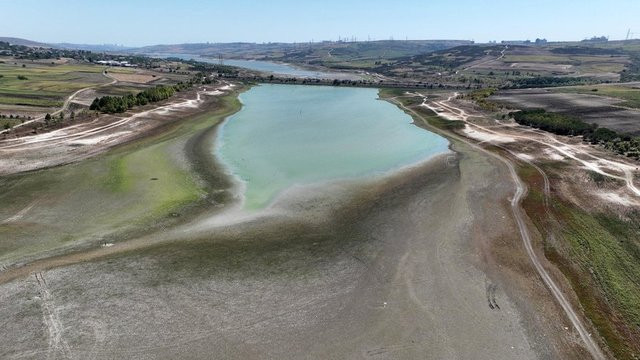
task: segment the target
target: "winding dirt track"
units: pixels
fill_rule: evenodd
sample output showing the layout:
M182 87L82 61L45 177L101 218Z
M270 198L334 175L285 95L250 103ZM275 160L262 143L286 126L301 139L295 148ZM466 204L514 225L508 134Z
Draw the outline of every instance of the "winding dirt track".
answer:
M513 215L515 219L528 256L540 276L566 314L574 327L578 332L587 350L594 359L607 359L597 343L590 335L588 331L573 308L570 302L566 299L561 290L543 266L533 248L530 234L526 225L520 203L526 194L527 190L525 185L517 174L512 161L507 158L488 150L462 137L448 132L448 136L467 144L472 147L501 161L507 166L516 187L515 193L511 201L511 207ZM464 110L457 108L449 103L452 97L445 101L436 103L440 107L453 112L453 115L458 116L465 114ZM408 108L395 99L390 99L396 104L404 110L422 119L422 116L412 109ZM417 95L423 97L425 105L437 113L435 107L429 106L427 98L419 94L413 93L410 95ZM466 124L481 127L478 125L469 123L466 116L461 118ZM545 182L545 193L548 183L548 178Z
M503 58L504 58L506 50L508 49L508 45L505 45L504 49L502 50L501 50L500 54L497 58L493 59L493 58L474 64L471 65L462 69L462 71L468 70L474 68L488 63L494 61L500 60Z
M591 153L581 150L576 146L562 142L551 135L542 132L530 130L531 132L549 139L549 142L532 137L515 135L510 133L504 133L467 121L471 116L463 110L452 105L449 102L458 94L454 92L454 95L443 101L434 101L430 105L425 97L422 105L430 109L438 114L447 113L449 117L453 117L464 122L468 126L478 129L484 132L500 136L527 141L532 141L550 148L558 152L567 157L580 163L585 167L604 176L624 181L628 189L637 196L640 196L640 190L634 183L634 176L633 172L637 168L633 165L620 161L616 161L596 156ZM617 175L603 170L599 167L598 163L604 164L616 169L625 176ZM579 158L577 155L593 159L596 163ZM411 94L423 97L415 92Z
M89 126L85 123L70 126L42 134L14 139L4 140L0 146L0 152L4 150L32 150L47 147L53 147L61 145L67 145L71 142L86 138L110 133L139 118L144 117L150 114L165 114L185 108L191 108L196 107L204 101L201 95L208 95L212 96L219 95L230 88L229 84L225 83L226 85L213 90L209 90L197 91L195 99L186 99L176 102L175 101L168 104L126 116L110 123L94 127Z

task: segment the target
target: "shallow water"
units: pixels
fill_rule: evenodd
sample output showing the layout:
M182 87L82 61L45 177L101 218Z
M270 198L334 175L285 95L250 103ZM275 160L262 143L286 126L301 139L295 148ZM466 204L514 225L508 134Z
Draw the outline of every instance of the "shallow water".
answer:
M332 78L332 73L307 70L295 67L287 64L270 62L266 61L233 59L225 59L223 64L234 66L247 68L253 70L283 75L306 78Z
M296 184L307 184L336 179L370 176L419 162L440 153L447 151L448 141L440 136L412 125L412 119L392 104L377 99L377 89L284 85L259 85L240 95L243 106L242 110L227 119L217 136L217 154L234 175L244 183L245 209L256 209L264 207L281 191Z
M223 63L227 65L246 68L252 70L275 74L301 78L336 79L346 79L357 80L362 78L359 74L344 72L334 72L307 70L287 64L267 61L255 60L233 59L224 59ZM193 60L217 64L220 60L213 58L204 57L197 55L178 53L167 53L165 54L156 54L153 56L162 57L174 57L186 60Z

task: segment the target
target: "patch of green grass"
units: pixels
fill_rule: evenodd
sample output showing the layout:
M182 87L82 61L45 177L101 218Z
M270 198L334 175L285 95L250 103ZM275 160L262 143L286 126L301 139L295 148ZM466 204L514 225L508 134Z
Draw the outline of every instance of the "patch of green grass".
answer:
M464 95L464 97L469 99L475 102L479 106L483 109L489 111L494 111L498 110L498 106L494 103L487 99L496 92L496 88L486 88L484 89L480 89L472 91L469 93Z
M21 123L21 120L17 119L11 119L4 118L0 119L0 131L5 129L10 128L16 125Z
M600 186L608 184L614 184L620 186L624 185L624 181L623 181L619 179L615 179L601 174L594 171L588 170L587 172L589 176L590 179L599 186Z
M215 99L220 103L215 110L195 117L188 117L167 125L162 132L115 148L102 155L80 162L29 173L0 177L0 185L6 190L0 193L0 219L8 218L30 204L41 201L43 205L35 206L19 223L0 226L0 261L14 261L25 256L34 256L55 249L108 238L125 239L129 235L171 220L173 213L184 213L188 206L195 205L210 189L209 184L199 183L183 159L174 157L176 149L199 130L207 129L241 107L235 93ZM207 160L201 160L206 166Z
M557 266L567 278L576 294L585 313L594 325L610 349L618 359L634 359L629 356L633 352L629 347L617 329L612 321L612 317L606 306L606 302L591 285L591 281L584 281L583 276L570 266L562 255L552 247L546 246L545 251L546 258Z
M637 241L637 224L628 223L604 214L591 215L578 209L555 203L558 212L564 214L564 228L561 236L569 243L571 251L571 260L576 262L583 273L590 275L592 281L602 293L607 305L590 304L594 298L580 299L586 302L585 307L589 316L604 334L613 350L619 358L631 358L626 331L620 331L620 325L612 327L613 317L603 318L600 308L610 306L621 315L624 328L637 330L640 325L640 254Z
M58 107L62 106L63 102L62 100L49 99L45 98L40 98L18 97L0 96L0 104L13 105L35 106L40 107Z
M144 198L143 204L152 217L162 216L186 204L196 200L205 194L188 171L175 166L171 159L172 155L167 147L162 144L147 147L124 157L124 167L122 183L133 189Z
M451 120L445 119L439 116L435 113L429 109L424 107L417 107L413 109L419 113L424 120L430 125L436 128L444 130L450 130L461 129L465 127L464 121L455 120Z
M402 96L406 95L406 90L402 89L394 88L381 88L383 89L379 89L379 96L382 98L388 98L393 97Z
M554 232L560 245L545 242L544 246L545 256L560 269L570 282L586 314L618 359L633 359L632 353L639 350L634 340L638 335L637 330L635 335L630 334L630 329L637 329L640 319L640 255L637 241L639 225L637 221L624 221L607 214L591 214L553 197L550 202L551 213L560 223L559 227L550 224L544 201L541 176L532 166L523 165L518 167L518 174L527 184L530 189L522 204L527 214L541 234L545 234L551 229L558 229ZM640 219L636 213L635 218Z
M130 183L126 183L125 166L124 157L115 157L115 158L108 160L108 171L102 181L102 185L108 190L112 192L122 192L129 188Z
M574 258L583 266L591 270L593 278L600 286L608 298L616 302L620 310L630 321L636 327L640 326L640 261L636 247L635 251L628 251L637 245L630 243L636 240L625 237L616 236L605 225L609 225L611 220L604 215L600 215L596 218L579 210L563 207L559 209L567 214L567 226L564 230L564 237L572 246Z

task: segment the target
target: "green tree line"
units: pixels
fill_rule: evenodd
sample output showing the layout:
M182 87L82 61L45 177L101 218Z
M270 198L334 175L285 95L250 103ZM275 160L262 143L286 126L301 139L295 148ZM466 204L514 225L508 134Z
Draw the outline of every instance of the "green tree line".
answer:
M589 78L545 76L536 76L538 77L523 78L511 80L511 83L501 87L506 88L530 88L549 87L564 86L597 83L594 79Z
M514 112L510 114L515 120L519 124L533 127L560 135L564 135L583 136L583 139L594 144L599 144L610 150L622 155L635 158L640 158L640 137L635 137L631 135L617 132L607 128L601 128L596 124L590 124L571 116L557 113L547 112L542 109L533 109Z
M107 96L96 98L90 106L90 110L96 110L105 113L121 113L136 106L144 105L168 99L176 93L184 89L191 87L191 83L177 83L179 84L168 86L158 86L144 90L136 94L129 94L122 96Z

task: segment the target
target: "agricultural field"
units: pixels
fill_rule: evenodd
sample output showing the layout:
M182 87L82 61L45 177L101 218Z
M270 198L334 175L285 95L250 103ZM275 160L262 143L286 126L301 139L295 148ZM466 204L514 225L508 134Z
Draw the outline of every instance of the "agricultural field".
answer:
M466 85L470 88L485 87L520 88L576 85L634 80L640 73L640 56L635 48L640 47L638 40L637 41L613 42L604 48L597 44L586 44L581 42L563 43L553 43L542 45L528 45L484 44L464 45L396 58L381 62L369 70L391 77L428 81L435 81L452 85Z
M74 58L26 59L14 57L0 57L0 130L2 137L13 136L49 129L53 126L64 126L89 119L88 107L95 98L106 96L121 96L137 93L153 86L162 85L170 85L191 80L194 72L189 70L189 65L178 62L161 60L153 61L153 68L127 68L93 64L85 60L78 60ZM56 117L55 121L45 122L46 113Z
M102 74L105 68L101 66L78 64L33 64L29 61L17 61L6 59L0 64L0 103L10 105L50 107L60 107L67 96L80 89L110 82L111 80Z
M637 83L628 83L612 85L610 84L606 84L587 86L565 87L557 88L556 91L564 93L572 93L596 95L601 96L614 98L624 100L616 104L618 106L636 108L640 109L640 82Z
M0 58L0 131L23 122L44 117L46 113L54 113L60 110L70 96L82 89L101 86L115 81L102 73L107 67L88 64L82 64L70 59L41 59L36 61L5 58ZM3 121L1 117L19 119L11 122ZM131 72L129 69L120 69Z
M600 91L594 92L590 91L582 92L576 90L570 91L576 88L562 88L560 89L536 89L506 90L500 91L489 97L490 101L501 104L513 109L543 109L550 112L555 112L578 117L582 121L595 124L619 132L634 135L640 135L640 110L624 107L628 102L617 98L601 95ZM582 87L582 89L590 89L593 87Z

